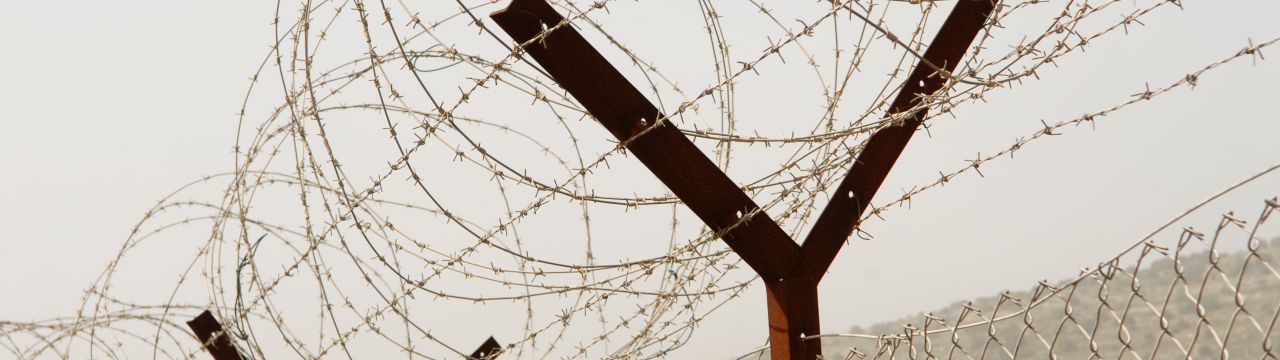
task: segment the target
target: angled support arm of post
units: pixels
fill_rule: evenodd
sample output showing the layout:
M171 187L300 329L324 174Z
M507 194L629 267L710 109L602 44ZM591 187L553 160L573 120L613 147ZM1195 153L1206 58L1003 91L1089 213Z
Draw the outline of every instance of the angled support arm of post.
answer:
M821 279L839 251L856 227L861 216L870 205L871 200L927 113L927 109L918 109L901 124L884 128L873 134L857 157L846 177L831 195L831 200L819 217L802 245L802 254L812 277ZM949 73L953 72L995 8L994 0L959 0L924 54L924 60L944 69ZM896 116L921 104L923 97L934 94L944 86L947 79L922 61L916 65L892 103L888 116Z
M514 0L507 8L491 14L491 18L523 47L552 78L572 95L660 180L733 249L747 264L763 277L778 277L803 272L799 262L800 247L730 179L669 121L657 124L664 115L570 25L562 24L563 16L543 0Z
M210 311L206 310L192 320L186 323L202 343L204 349L206 349L215 360L243 360L243 358L231 342L230 338Z

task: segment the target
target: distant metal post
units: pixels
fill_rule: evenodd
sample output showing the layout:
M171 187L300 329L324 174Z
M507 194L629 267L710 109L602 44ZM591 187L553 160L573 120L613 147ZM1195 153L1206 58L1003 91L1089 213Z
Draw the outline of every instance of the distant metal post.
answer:
M244 360L232 343L230 338L210 311L206 310L192 320L187 322L187 324L201 342L205 348L215 360Z
M543 0L515 0L505 9L492 13L491 18L521 45L543 34L541 39L522 48L562 87L569 92L660 180L733 249L765 281L768 304L771 355L773 359L815 359L822 353L819 339L805 340L804 336L820 334L817 285L873 197L925 115L925 110L919 110L900 126L887 127L873 134L837 191L833 199L819 217L803 246L797 244L701 151L670 122L657 126L662 113L571 26L560 26L564 17ZM927 61L952 72L996 6L991 0L960 0L923 56ZM892 105L890 114L897 114L919 105L921 96L932 94L940 90L947 80L922 62L916 66Z
M491 360L496 358L501 351L502 346L498 343L494 337L491 336L469 356L469 360Z

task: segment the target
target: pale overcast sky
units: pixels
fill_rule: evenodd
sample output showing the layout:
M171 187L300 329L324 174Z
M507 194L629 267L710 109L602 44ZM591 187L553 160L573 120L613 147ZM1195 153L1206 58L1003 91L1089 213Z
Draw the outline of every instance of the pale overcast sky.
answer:
M161 197L194 179L232 170L237 112L250 79L271 44L273 3L262 1L141 1L10 1L0 15L0 184L0 319L22 321L73 315L83 295L139 219ZM846 246L821 286L822 326L827 333L889 320L1007 289L1028 289L1041 279L1062 279L1117 253L1182 210L1237 181L1280 162L1280 61L1238 60L1205 75L1194 89L1184 88L1098 120L1095 129L1075 127L981 168L985 177L966 175L865 226L876 238ZM964 107L910 144L876 202L966 164L966 160L999 150L1048 123L1068 119L1120 103L1147 87L1163 86L1247 46L1280 36L1280 1L1183 1L1185 9L1162 8L1119 36L1110 36L1040 72L1040 79L989 94L986 103ZM701 27L700 18L674 16L659 27L651 20L665 12L697 11L695 6L672 1L614 2L605 20L610 32L687 88L706 86L705 38L680 44L681 32ZM721 358L743 353L766 339L763 289L757 286L707 320L680 358L701 354ZM739 99L745 128L783 129L793 111L818 112L819 92L794 94L784 76L765 76L743 85ZM1280 194L1280 174L1262 179L1213 204L1184 224L1210 228L1219 213L1230 210L1253 215L1265 199ZM493 332L478 324L436 330L467 339ZM495 104L487 119L501 123L522 111ZM578 226L580 218L540 217L545 226ZM727 4L730 33L736 16L750 17L750 7ZM154 271L175 275L185 265L156 260ZM691 61L663 48L666 39L699 57ZM736 50L742 58L754 53L764 39L762 35ZM765 4L796 16L814 6L789 11L790 1L770 1ZM1013 25L1000 36L1039 32L1039 27ZM737 158L740 173L751 174L750 162ZM575 123L599 135L597 123ZM595 245L608 253L610 242L597 239ZM216 201L217 192L193 193ZM481 8L485 15L502 4ZM472 36L458 42L487 40Z

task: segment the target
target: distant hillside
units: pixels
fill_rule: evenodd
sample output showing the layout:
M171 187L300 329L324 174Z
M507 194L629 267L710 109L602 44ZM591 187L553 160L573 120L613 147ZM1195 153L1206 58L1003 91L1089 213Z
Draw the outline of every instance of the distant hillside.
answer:
M1064 280L1052 284L1059 292L1040 286L1024 291L1009 292L1012 298L1001 303L999 295L972 300L971 307L981 312L969 311L961 323L979 325L955 331L936 332L926 338L919 335L904 337L904 325L911 324L916 329L923 329L927 322L930 331L951 328L964 310L965 301L931 312L940 321L926 321L926 313L865 328L854 327L848 333L892 335L881 340L871 339L828 338L823 341L827 359L845 359L852 346L869 358L927 358L929 353L938 358L977 359L1029 359L1185 359L1188 351L1193 358L1221 358L1224 343L1232 359L1262 359L1267 352L1263 339L1269 337L1272 344L1280 343L1280 331L1274 323L1280 306L1280 278L1275 261L1280 255L1280 239L1262 242L1252 260L1248 250L1218 255L1217 270L1210 272L1210 253L1205 250L1180 253L1181 267L1175 267L1170 249L1167 256L1152 252L1137 271L1138 293L1132 291L1134 266L1091 273L1080 281ZM1245 273L1239 292L1243 307L1237 306L1235 288L1243 267ZM1027 317L1019 312L1034 300L1042 300ZM1000 317L1015 314L990 326L984 323L993 313ZM1204 324L1195 305L1197 297L1201 299ZM1164 313L1167 332L1162 331L1159 313ZM1270 348L1270 360L1280 353L1280 349Z

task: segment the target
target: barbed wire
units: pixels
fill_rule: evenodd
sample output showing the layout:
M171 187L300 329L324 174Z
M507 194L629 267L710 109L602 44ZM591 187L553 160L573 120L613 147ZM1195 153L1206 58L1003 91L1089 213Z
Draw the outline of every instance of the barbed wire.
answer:
M750 161L749 167L766 169L741 185L750 196L767 199L759 211L739 215L740 225L755 216L772 216L795 236L813 221L817 204L875 131L902 123L904 115L884 116L905 75L918 60L945 2L831 1L810 7L794 22L759 1L736 4L697 1L710 55L708 83L685 89L645 51L609 30L614 8L636 6L618 1L557 2L566 19L520 45L493 32L480 12L500 8L500 2L306 1L277 3L270 49L253 74L239 110L234 170L201 178L165 196L143 216L85 296L75 316L34 322L0 322L1 347L20 358L121 358L140 350L162 358L194 358L202 350L181 322L207 307L224 323L240 353L252 358L360 358L375 353L432 359L466 357L469 347L449 335L453 309L496 309L523 317L492 327L508 335L503 357L648 358L669 356L689 342L700 323L747 291L757 278L718 239L719 235L689 218L678 198L660 189L617 183L610 171L627 171L626 145L650 130L619 142L608 142L587 124L592 116L524 57L523 46L536 46L551 30L571 26L599 39L609 56L623 59L667 116L647 121L673 124L708 149L721 169L744 167L740 155L764 144L779 162ZM1201 291L1188 302L1196 306L1228 296L1253 297L1242 286L1248 269L1274 269L1253 232L1240 273L1230 273L1213 261L1197 286L1181 267L1143 261L1149 255L1179 264L1185 248L1203 237L1189 231L1176 247L1138 246L1116 257L1138 256L1137 265L1126 268L1116 259L1060 285L1044 282L1029 294L1006 294L985 315L981 304L926 319L898 335L830 334L813 336L849 339L871 353L854 349L830 356L852 357L1053 357L1058 346L1090 344L1092 356L1155 358L1172 342L1179 357L1205 351L1227 352L1228 345L1255 339L1231 336L1239 319L1269 339L1274 324L1237 301L1227 326L1202 310L1191 339L1184 328L1162 326L1153 347L1135 342L1137 320L1125 320L1134 302L1163 319L1162 306L1185 306L1134 288L1123 301L1103 295L1092 319L1077 318L1070 307L1076 293L1107 292L1111 283L1127 277L1136 287L1139 270L1176 275L1168 290ZM924 128L985 96L1037 78L1040 68L1118 34L1177 1L1026 1L1002 1L965 62L951 74L928 62L948 83L900 115L930 109ZM744 86L791 67L812 71L824 103L807 128L783 135L745 126L738 95ZM947 173L867 212L876 218L934 188L1046 137L1190 85L1221 65L1244 58L1261 59L1261 51L1280 38L1249 46L1172 81L1077 118L1061 120ZM132 280L159 284L154 276L176 276L166 293L143 301L117 290ZM754 33L768 44L743 50L742 38L721 20L728 16L760 22ZM183 260L179 271L138 275L123 269L160 257ZM611 226L638 218L657 221L644 234ZM1210 277L1241 279L1224 294L1208 286ZM147 251L175 243L193 245L184 256ZM1215 255L1217 234L1240 223L1234 220L1218 227L1208 248ZM951 335L947 354L936 353L934 340ZM211 187L219 195L198 199L185 198ZM1060 322L1050 331L1032 317ZM617 238L653 246L621 247ZM1268 341L1259 356L1275 358ZM1121 350L1096 344L1116 339ZM1254 233L1274 206L1255 222Z
M827 358L893 358L901 354L915 360L922 352L929 358L1059 358L1054 346L1087 344L1088 352L1072 351L1072 355L1094 358L1136 358L1140 359L1210 357L1229 358L1229 353L1246 358L1275 358L1274 343L1276 321L1280 318L1280 304L1274 294L1280 281L1280 274L1272 263L1278 254L1277 239L1268 241L1260 235L1267 220L1280 209L1280 198L1264 199L1261 213L1251 222L1231 212L1223 214L1210 235L1186 226L1170 245L1156 237L1206 205L1239 188L1280 169L1278 163L1198 203L1132 244L1119 254L1082 271L1076 278L1056 284L1041 280L1030 292L1005 292L995 297L959 304L942 314L923 313L919 328L910 323L875 326L873 330L889 330L890 325L901 325L900 333L835 333L811 335L807 339L832 338L843 340L841 352L828 347ZM1243 252L1222 254L1227 240L1233 235L1243 235ZM933 337L950 344L946 355L934 354ZM1169 318L1192 319L1194 328L1171 326ZM1236 343L1228 341L1241 318L1253 327L1239 330ZM1167 337L1178 353L1158 356ZM1076 315L1074 307L1094 307L1095 312ZM1199 344L1203 331L1211 334L1213 343ZM767 345L738 358L761 356ZM1097 295L1095 299L1073 299L1077 292ZM1138 349L1135 337L1148 340ZM1034 336L1028 347L1021 346L1028 336ZM1062 331L1068 324L1080 333ZM1178 289L1185 298L1173 297ZM1102 337L1114 332L1116 339ZM1200 353L1194 353L1196 345L1201 345ZM1051 335L1043 329L1055 329Z

